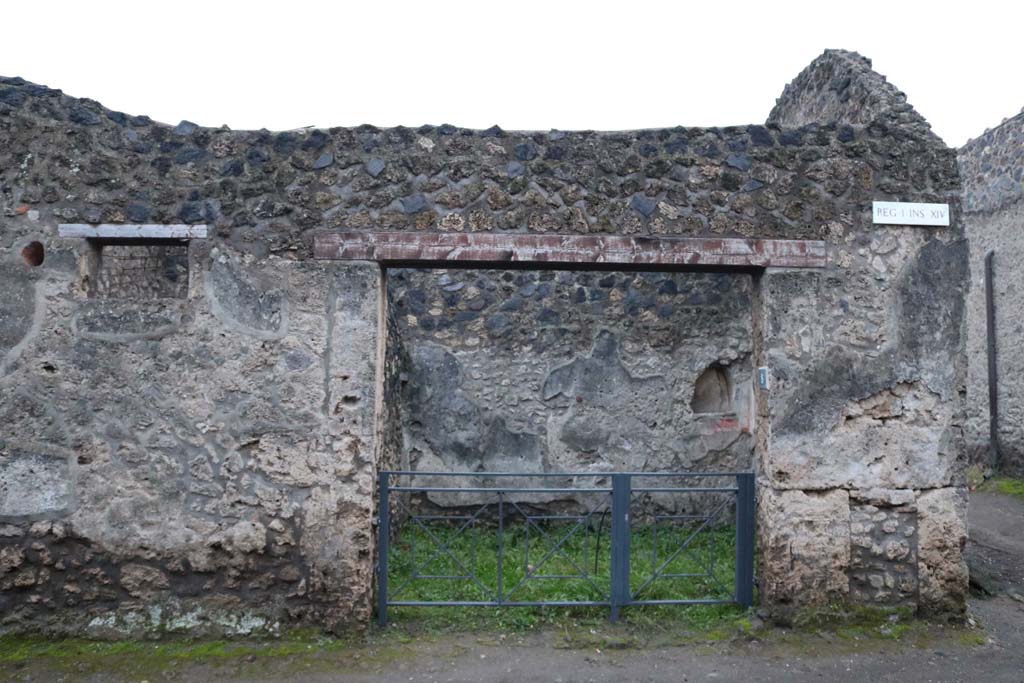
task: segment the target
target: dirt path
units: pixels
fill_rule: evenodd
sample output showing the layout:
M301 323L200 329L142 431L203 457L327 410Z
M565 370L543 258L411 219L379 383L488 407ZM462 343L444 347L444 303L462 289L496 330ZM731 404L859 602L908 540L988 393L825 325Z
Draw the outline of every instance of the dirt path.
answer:
M749 642L619 650L592 648L561 649L550 633L539 633L498 643L494 637L448 636L410 644L388 651L372 651L331 659L293 657L264 661L230 663L216 667L196 665L152 675L112 675L108 672L66 677L35 667L23 671L28 678L15 677L11 680L52 681L161 681L275 683L298 681L313 683L475 683L486 680L501 683L543 682L574 683L724 681L916 681L1024 681L1024 658L1019 625L1024 619L1024 609L990 602L982 613L994 615L989 628L1016 636L971 646L954 633L922 635L909 642L839 641L826 635L804 634L773 643Z
M832 632L795 634L774 630L763 636L717 643L615 648L629 632L612 627L584 642L553 630L519 635L479 634L436 635L408 642L392 639L339 652L266 658L250 657L224 661L220 666L193 664L159 670L77 671L54 667L52 662L30 662L19 668L0 668L0 680L23 681L231 681L253 683L281 683L286 681L374 683L425 682L449 683L489 681L515 683L538 681L568 683L684 681L1024 681L1024 603L1010 596L1024 594L1024 502L995 494L977 493L971 500L971 539L968 550L970 565L985 574L984 583L994 596L971 599L971 615L986 631L923 626L894 641Z

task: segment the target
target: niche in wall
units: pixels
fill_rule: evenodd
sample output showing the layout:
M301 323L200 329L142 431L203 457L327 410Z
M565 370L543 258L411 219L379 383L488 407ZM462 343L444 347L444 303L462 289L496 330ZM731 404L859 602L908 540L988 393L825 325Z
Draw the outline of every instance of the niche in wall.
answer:
M59 236L84 238L89 243L83 266L84 287L90 296L113 299L147 300L187 298L189 275L189 240L206 238L206 225L110 224L60 224Z
M132 244L95 244L99 253L95 279L95 294L104 298L123 298L141 300L168 298L186 298L188 282L188 248L186 243L170 243L145 242Z
M728 374L724 367L717 365L711 365L700 375L695 383L693 396L691 402L691 409L696 414L711 414L730 413L734 412L732 401L732 388Z

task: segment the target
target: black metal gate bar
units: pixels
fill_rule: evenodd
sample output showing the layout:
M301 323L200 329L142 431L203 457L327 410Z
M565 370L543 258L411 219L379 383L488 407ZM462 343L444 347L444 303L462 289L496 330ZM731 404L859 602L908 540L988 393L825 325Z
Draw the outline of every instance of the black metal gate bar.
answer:
M390 482L391 472L381 470L378 474L378 515L377 544L377 606L379 623L384 626L387 622L387 613L389 589L388 584L391 526L390 521Z
M621 608L629 604L631 598L630 589L630 540L629 515L631 492L631 478L629 474L619 473L612 475L612 528L611 551L611 601L610 621L618 621Z
M746 608L753 605L755 532L755 484L753 472L748 472L736 475L738 490L736 500L736 532L735 601Z
M753 605L755 484L753 472L556 472L548 473L379 471L378 476L377 581L377 612L379 624L386 625L388 606L608 606L613 622L625 606L646 604L716 604L733 602L745 606ZM709 569L706 573L672 573L666 570L675 558L687 550L695 537L710 526L731 501L727 500L707 515L663 515L657 519L691 518L704 521L660 566L652 561L652 575L634 592L630 584L632 524L630 515L633 493L658 494L685 493L726 494L735 499L735 578L731 599L695 598L665 599L640 599L639 594L658 578L708 577L724 589L714 572L713 535ZM472 516L415 515L406 507L406 512L415 524L420 525L437 548L424 565L417 566L413 551L411 578L394 590L398 593L414 579L471 579L491 600L396 600L389 584L389 565L393 527L392 504L405 505L391 494L396 493L495 493L498 502L484 502ZM558 554L579 573L536 574L532 568L510 590L505 584L505 517L509 506L524 517L528 535L530 528L555 544L537 565L538 569ZM495 591L481 584L474 570L453 554L449 545L456 536L473 524L488 505L496 505L498 510L497 587ZM609 494L611 509L604 510L607 500L578 515L557 515L558 519L577 523L558 539L536 524L552 515L530 515L518 504L506 496L510 493L554 493ZM561 547L600 510L602 520L610 512L611 532L609 572L610 588L607 595L591 578L585 558L582 569ZM518 587L533 579L583 579L607 599L595 600L514 600L509 597ZM506 478L547 479L611 479L611 487L582 487L505 486L497 481L495 486L413 486L413 477L437 477L476 480L498 480ZM670 486L633 487L633 478L733 478L735 486L674 487ZM466 520L452 537L444 542L422 524L432 519ZM427 569L434 559L448 555L466 574L416 574L419 569ZM409 477L409 485L392 484L392 477ZM653 552L656 559L657 533L655 523ZM530 557L527 545L524 563ZM595 551L595 579L597 570L597 555Z

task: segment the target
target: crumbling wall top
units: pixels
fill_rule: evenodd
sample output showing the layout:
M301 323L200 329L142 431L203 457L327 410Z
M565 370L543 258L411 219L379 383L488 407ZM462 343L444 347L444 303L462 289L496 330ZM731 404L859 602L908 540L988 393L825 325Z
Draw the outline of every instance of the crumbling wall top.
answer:
M908 128L938 140L927 122L907 101L907 97L882 75L873 70L871 60L855 52L843 50L826 50L787 85L768 117L768 122L785 127L796 127L814 124L838 124L868 125L875 123Z

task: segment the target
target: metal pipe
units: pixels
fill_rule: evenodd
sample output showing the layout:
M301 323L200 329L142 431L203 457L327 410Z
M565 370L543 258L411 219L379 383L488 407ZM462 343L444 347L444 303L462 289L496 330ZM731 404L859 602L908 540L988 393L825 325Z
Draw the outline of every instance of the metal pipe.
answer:
M989 411L989 458L994 469L998 467L1001 457L999 442L998 383L996 325L996 315L994 289L994 251L989 251L984 258L985 271L986 318L987 338L987 360Z

